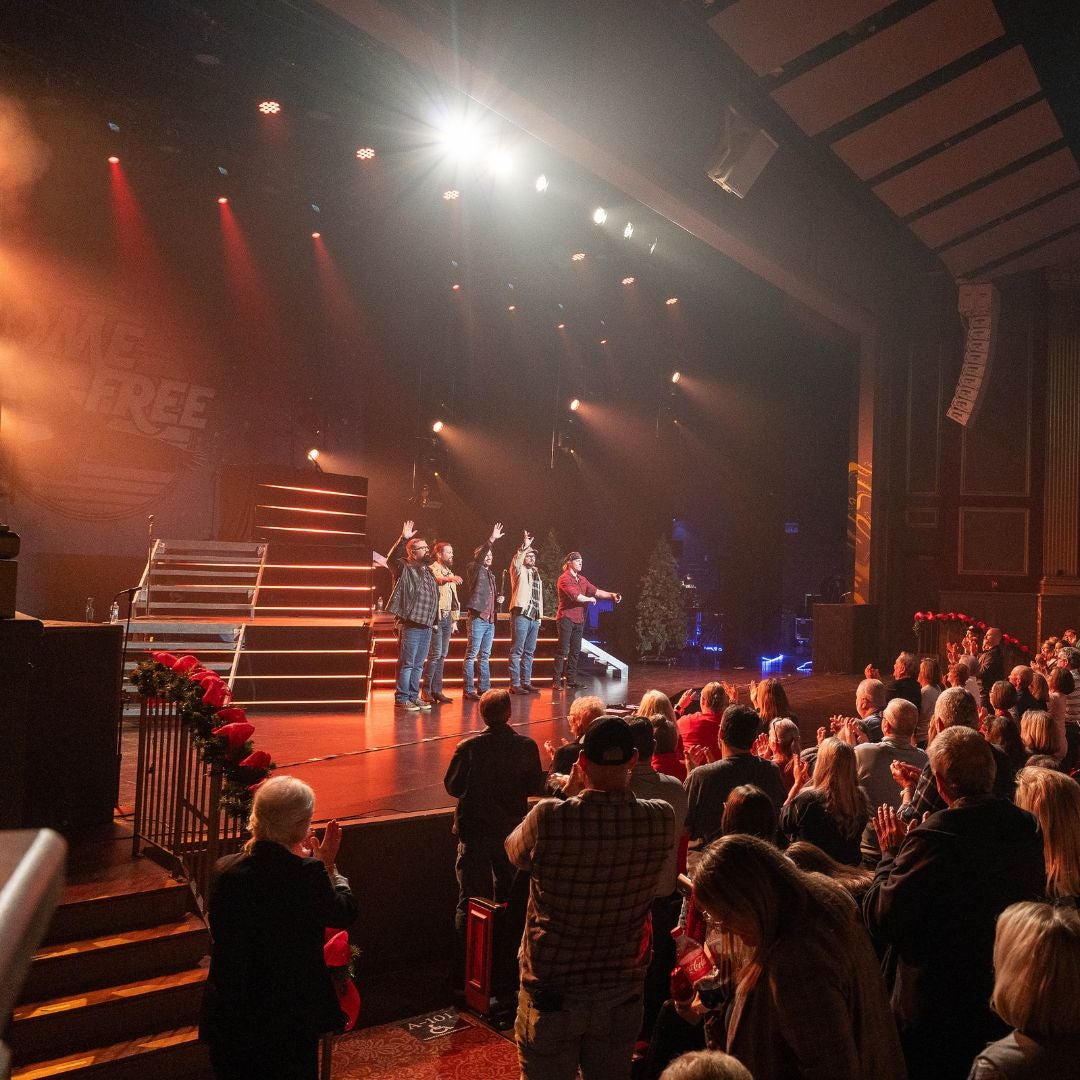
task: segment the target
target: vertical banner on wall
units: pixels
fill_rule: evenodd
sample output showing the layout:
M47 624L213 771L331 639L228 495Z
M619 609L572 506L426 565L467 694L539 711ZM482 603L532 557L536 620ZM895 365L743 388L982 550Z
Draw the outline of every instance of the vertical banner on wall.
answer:
M958 309L965 324L965 337L963 361L952 403L946 412L947 417L966 427L974 421L990 371L999 320L1000 300L998 291L989 283L959 285Z

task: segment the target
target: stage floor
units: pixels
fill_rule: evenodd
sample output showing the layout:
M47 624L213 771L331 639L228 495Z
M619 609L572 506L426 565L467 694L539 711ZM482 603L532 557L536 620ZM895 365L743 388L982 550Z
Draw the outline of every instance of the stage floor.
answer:
M453 703L415 714L395 709L392 691L376 691L365 713L250 711L256 747L269 751L280 770L300 777L312 785L317 795L316 820L334 817L343 820L451 808L455 801L446 794L441 780L456 746L463 737L484 730L476 702L464 701L455 687ZM584 676L585 689L513 697L513 727L538 742L545 765L544 741L570 738L565 716L575 695L595 694L610 705L639 701L644 692L655 687L671 693L715 679L733 682L740 687L740 700L747 701L746 688L751 678L761 679L761 673L746 668L696 668L635 665L626 680ZM785 674L785 688L803 734L804 746L814 739L817 727L837 712L852 714L858 677L853 676ZM133 806L137 719L125 720L120 795L121 808Z

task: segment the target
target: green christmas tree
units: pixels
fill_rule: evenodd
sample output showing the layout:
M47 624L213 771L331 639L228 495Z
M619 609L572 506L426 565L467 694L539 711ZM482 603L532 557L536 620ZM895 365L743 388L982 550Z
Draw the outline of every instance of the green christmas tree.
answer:
M546 537L537 548L537 567L541 575L543 590L544 613L546 617L554 618L557 608L557 581L562 572L562 558L565 552L554 530L550 528Z
M661 537L650 557L646 573L642 578L637 610L636 628L640 655L661 656L666 649L682 645L685 640L685 592L679 577L677 563L667 539Z

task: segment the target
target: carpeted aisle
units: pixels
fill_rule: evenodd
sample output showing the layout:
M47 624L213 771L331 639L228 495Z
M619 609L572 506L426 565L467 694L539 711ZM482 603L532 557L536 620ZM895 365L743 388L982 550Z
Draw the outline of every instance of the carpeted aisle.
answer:
M429 1042L419 1041L396 1023L364 1030L340 1038L335 1042L331 1080L474 1080L517 1080L520 1074L513 1042L478 1024L470 1023L467 1027Z

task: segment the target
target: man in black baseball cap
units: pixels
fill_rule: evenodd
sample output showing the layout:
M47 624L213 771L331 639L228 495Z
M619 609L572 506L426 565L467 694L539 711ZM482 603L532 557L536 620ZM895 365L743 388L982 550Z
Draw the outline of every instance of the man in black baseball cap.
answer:
M554 667L553 686L557 689L564 685L575 689L582 685L577 680L577 669L585 620L585 609L600 599L612 599L617 605L621 600L621 594L597 588L581 574L582 556L579 551L570 551L564 556L562 573L557 582L558 607L556 617L559 641Z

